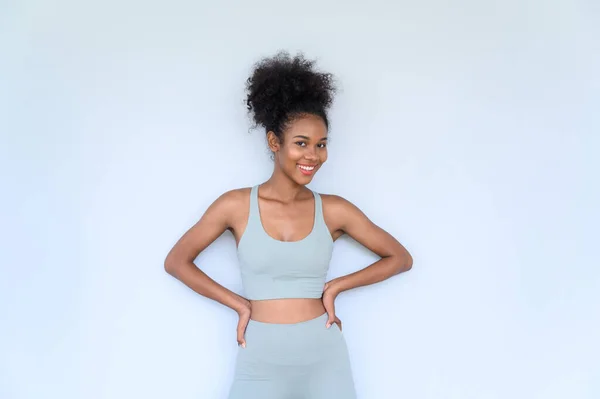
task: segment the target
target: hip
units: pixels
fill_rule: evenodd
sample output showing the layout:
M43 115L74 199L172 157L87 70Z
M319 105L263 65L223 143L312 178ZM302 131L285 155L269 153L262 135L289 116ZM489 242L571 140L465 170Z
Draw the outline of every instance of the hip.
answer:
M348 359L347 346L341 331L335 323L330 328L326 328L327 312L316 317L305 321L294 323L268 323L250 320L245 332L246 348L239 348L238 361L244 363L247 359L254 367L260 364L268 367L293 366L308 366L323 363L329 363L339 361L346 363Z

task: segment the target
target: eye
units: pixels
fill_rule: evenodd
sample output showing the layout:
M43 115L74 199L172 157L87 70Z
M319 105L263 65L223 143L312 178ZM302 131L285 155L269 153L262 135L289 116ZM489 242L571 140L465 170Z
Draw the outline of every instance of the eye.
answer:
M305 142L301 141L298 141L294 143L302 147L303 146L305 146Z
M319 146L318 147L320 148L324 148L328 145L325 143L321 143L317 145Z

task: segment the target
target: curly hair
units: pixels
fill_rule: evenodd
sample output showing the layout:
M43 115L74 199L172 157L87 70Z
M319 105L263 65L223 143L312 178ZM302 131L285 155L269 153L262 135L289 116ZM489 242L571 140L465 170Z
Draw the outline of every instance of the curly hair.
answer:
M255 127L261 126L265 128L266 132L273 131L282 142L284 130L290 122L303 115L310 114L316 115L322 118L327 128L329 128L327 113L332 103L336 89L333 75L315 70L315 60L307 60L302 53L292 57L285 51L280 51L274 56L263 59L255 64L252 75L247 79L246 86L247 96L246 101L248 112L252 114Z

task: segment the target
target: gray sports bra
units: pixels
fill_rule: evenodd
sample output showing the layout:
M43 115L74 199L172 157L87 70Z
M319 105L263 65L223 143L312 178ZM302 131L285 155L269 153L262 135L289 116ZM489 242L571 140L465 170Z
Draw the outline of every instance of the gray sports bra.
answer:
M258 184L251 188L249 216L246 228L239 242L237 252L241 270L242 282L247 299L252 300L278 299L285 298L321 298L333 248L333 240L324 220L320 195L313 191L315 206L313 228L309 235L298 241L287 242L278 240L268 235L264 229L260 217L258 205Z

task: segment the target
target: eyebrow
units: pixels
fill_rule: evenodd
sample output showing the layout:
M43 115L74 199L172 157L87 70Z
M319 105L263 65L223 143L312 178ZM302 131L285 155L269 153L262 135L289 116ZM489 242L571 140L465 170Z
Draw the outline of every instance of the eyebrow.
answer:
M302 138L308 140L310 140L310 138L306 136L301 135L297 135L292 138ZM319 141L326 140L327 140L327 137L322 137L324 138L319 139Z

